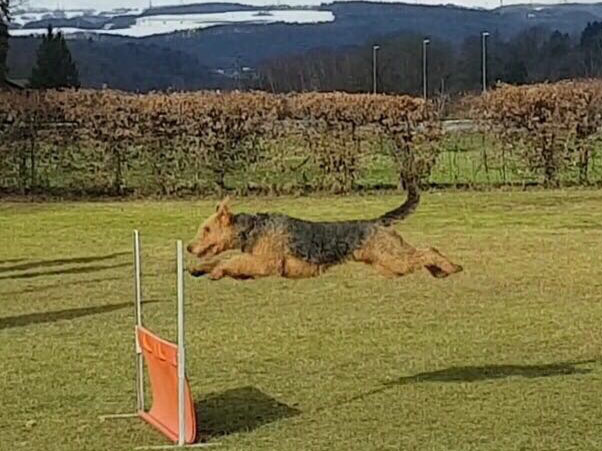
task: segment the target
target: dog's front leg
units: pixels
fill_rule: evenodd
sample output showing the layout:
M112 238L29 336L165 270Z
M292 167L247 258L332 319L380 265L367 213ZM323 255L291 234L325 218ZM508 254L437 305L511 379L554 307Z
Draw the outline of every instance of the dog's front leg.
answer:
M200 262L193 264L192 263L188 264L187 269L190 274L195 277L200 277L211 272L220 262L220 260L216 259L209 260Z
M259 256L248 254L244 254L219 263L209 274L209 278L213 280L218 280L227 276L237 279L245 279L270 276L275 275L282 275L283 271L283 258Z
M236 253L235 251L227 251L211 258L203 259L197 261L193 263L189 263L187 266L187 270L191 275L195 277L199 277L209 273L219 264Z

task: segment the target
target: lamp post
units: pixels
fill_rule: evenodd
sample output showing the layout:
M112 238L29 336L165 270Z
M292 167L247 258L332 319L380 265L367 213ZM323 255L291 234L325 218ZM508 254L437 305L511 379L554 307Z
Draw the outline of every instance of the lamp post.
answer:
M373 94L377 94L377 52L380 48L379 45L374 44L372 49L373 51Z
M427 47L430 43L430 39L426 38L424 39L423 40L422 48L423 58L423 96L426 101L428 94L428 85L427 62Z
M482 35L482 89L484 94L487 90L487 49L486 45L487 37L490 35L489 32L482 32L481 37Z

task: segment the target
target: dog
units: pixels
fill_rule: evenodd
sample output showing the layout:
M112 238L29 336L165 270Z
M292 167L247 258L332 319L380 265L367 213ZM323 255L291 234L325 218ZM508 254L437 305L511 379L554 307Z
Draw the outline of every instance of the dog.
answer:
M416 186L409 186L407 198L403 204L375 219L327 222L313 222L275 213L233 214L229 205L230 199L226 198L217 205L215 212L201 224L195 238L187 247L188 252L201 260L198 264L190 265L187 269L192 276L208 275L210 279L217 280L227 277L238 279L253 279L261 277L276 276L295 279L319 276L332 266L349 261L362 262L371 265L382 274L390 277L407 275L421 268L428 270L433 277L442 278L463 270L462 266L452 262L435 248L417 249L406 242L391 226L407 217L414 212L420 201L420 194ZM237 250L242 252L225 259L217 258L232 250Z

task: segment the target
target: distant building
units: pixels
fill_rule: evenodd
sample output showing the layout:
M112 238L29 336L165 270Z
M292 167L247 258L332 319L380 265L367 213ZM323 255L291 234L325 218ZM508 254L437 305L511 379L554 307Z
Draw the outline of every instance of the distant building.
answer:
M253 68L245 66L238 68L224 68L213 69L211 72L216 75L231 79L249 80L254 79L258 77L257 71Z

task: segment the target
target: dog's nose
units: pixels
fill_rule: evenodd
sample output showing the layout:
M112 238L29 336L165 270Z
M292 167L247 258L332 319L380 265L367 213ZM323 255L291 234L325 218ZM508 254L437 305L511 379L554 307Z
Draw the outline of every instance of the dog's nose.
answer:
M192 246L190 243L186 248L189 253L192 253Z

